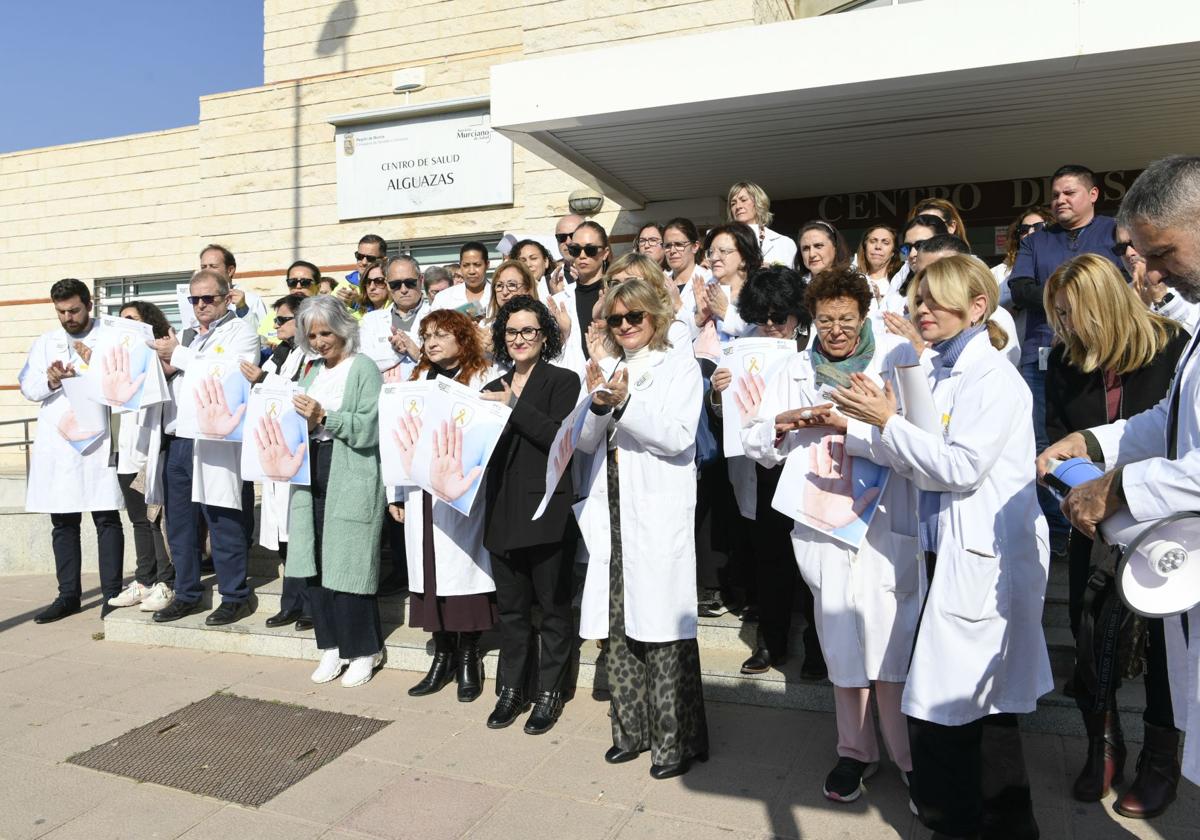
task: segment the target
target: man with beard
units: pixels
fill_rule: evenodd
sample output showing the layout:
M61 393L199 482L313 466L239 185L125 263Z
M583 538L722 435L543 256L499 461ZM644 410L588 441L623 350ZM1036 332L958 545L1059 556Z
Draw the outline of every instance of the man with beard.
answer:
M81 610L81 511L90 512L97 531L99 567L103 597L102 617L112 610L107 601L121 592L124 545L123 530L118 511L124 506L108 435L95 436L101 429L81 429L61 384L85 369L100 330L90 315L91 295L86 285L77 279L63 279L53 284L50 293L61 327L36 338L18 378L22 395L40 404L27 484L26 511L50 514L59 594L53 603L35 617L36 624L54 622Z
M1178 512L1200 510L1200 367L1200 334L1194 336L1181 356L1170 391L1155 407L1123 421L1072 434L1047 448L1038 459L1039 475L1044 475L1049 460L1084 456L1103 464L1108 471L1102 477L1075 487L1063 502L1063 511L1078 530L1091 537L1099 523L1125 506L1137 521L1150 522ZM1145 258L1147 272L1160 272L1164 281L1190 303L1200 302L1200 156L1173 156L1152 163L1136 180L1123 201L1118 221L1130 233L1133 247ZM1195 739L1200 730L1200 698L1196 678L1200 655L1200 606L1183 616L1165 620L1169 669L1174 698L1187 701L1185 707L1174 709L1175 722L1185 728L1196 727L1184 753L1184 774L1200 784L1200 752ZM1178 756L1180 729L1146 725L1144 745L1134 782L1118 803L1118 810L1126 816L1149 818L1162 813L1174 799L1181 770Z

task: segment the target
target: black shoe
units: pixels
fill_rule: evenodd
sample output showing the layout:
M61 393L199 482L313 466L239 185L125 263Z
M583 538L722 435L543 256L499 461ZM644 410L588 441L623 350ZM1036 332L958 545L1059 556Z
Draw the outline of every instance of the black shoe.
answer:
M614 764L619 764L634 760L643 752L639 750L624 750L614 745L606 751L604 759L607 763Z
M806 650L804 661L801 666L800 675L803 679L810 680L820 680L828 678L828 668L819 647L816 647Z
M757 605L745 605L739 616L742 623L759 623L760 615Z
M464 640L457 652L456 660L457 698L459 702L472 702L480 696L482 692L483 669L481 656L479 651L477 637Z
M176 598L167 607L153 613L153 620L160 623L178 620L200 611L203 607L199 601L191 602L184 602Z
M422 680L407 691L410 696L424 696L438 692L452 681L454 677L454 651L437 651L434 655L430 669Z
M543 734L553 728L562 712L564 703L562 693L558 691L540 691L532 712L524 727L524 733L534 735Z
M57 621L79 612L81 608L80 600L67 600L60 597L34 618L35 623L44 624Z
M501 691L494 710L488 718L486 724L489 729L500 729L505 728L512 724L530 705L519 689L504 687Z
M765 646L760 646L755 649L750 657L741 665L740 672L744 674L758 674L765 673L771 668L783 663L784 659L772 657Z
M311 631L314 627L314 623L311 617L301 616L296 620L294 629L297 631Z
M201 559L199 568L201 575L215 573L215 567L212 555L204 555Z
M830 800L847 803L857 800L863 791L863 781L873 775L877 768L877 764L858 761L849 757L840 757L835 767L826 778L824 785L824 796Z
M296 623L301 617L300 610L295 609L286 612L281 611L265 620L265 626L269 628L277 628Z
M253 610L248 600L241 602L224 602L205 618L206 626L221 626L234 623L252 614Z
M650 771L651 777L657 780L663 780L683 775L689 771L693 760L702 762L706 762L708 758L707 751L690 758L686 758L681 761L676 763L660 765L656 764L652 764Z

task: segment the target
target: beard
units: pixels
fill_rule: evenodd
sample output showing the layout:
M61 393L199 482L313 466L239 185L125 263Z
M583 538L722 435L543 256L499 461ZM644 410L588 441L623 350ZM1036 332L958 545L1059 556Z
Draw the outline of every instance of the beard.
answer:
M80 335L86 333L90 326L90 319L79 323L72 323L64 324L63 327L66 332L71 335Z
M1200 270L1193 269L1181 274L1172 274L1165 282L1176 291L1187 301L1194 304L1200 303Z

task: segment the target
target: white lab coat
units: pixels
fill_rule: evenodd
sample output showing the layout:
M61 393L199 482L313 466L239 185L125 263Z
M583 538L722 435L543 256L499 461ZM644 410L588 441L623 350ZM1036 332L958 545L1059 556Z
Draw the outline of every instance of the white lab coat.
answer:
M465 516L448 504L434 497L432 508L434 555L438 597L494 592L490 553L483 545L484 515L479 507L469 516ZM436 593L425 592L423 560L424 556L423 491L416 486L404 486L396 490L405 503L405 524L404 531L410 591L432 596ZM477 391L494 378L495 369L490 369L469 381L468 386ZM481 485L478 496L481 507L486 489Z
M1200 349L1196 346L1200 339L1197 334L1182 355L1170 391L1159 403L1129 419L1091 429L1104 453L1106 470L1123 466L1122 484L1129 512L1139 521L1153 521L1180 511L1200 510L1200 494L1195 478L1200 473ZM1167 640L1168 664L1176 726L1190 733L1185 740L1183 772L1194 783L1200 783L1200 615L1200 606L1188 612L1189 643L1185 648L1180 617L1164 618ZM1176 460L1168 460L1169 409L1177 387L1180 393L1176 437Z
M643 642L667 642L696 637L697 614L694 527L697 481L694 462L696 433L702 404L702 380L698 364L689 354L653 350L650 367L629 383L629 398L618 420L612 411L601 415L588 410L577 450L594 454L586 487L587 498L575 506L580 528L590 555L582 600L580 633L583 638L599 639L608 637L609 575L611 540L606 450L610 435L617 450L626 635ZM624 364L613 360L604 368L607 375Z
M110 443L107 437L97 440L83 455L76 451L57 431L56 423L47 418L58 415L68 400L62 388L51 390L45 373L55 359L80 371L84 364L73 348L77 340L91 348L96 346L101 328L98 321L93 321L93 326L84 337L72 336L60 327L36 338L19 375L20 391L27 400L40 403L30 460L25 509L32 513L68 513L124 509L124 504L115 466L110 466Z
M1041 622L1049 559L1047 525L1037 502L1031 394L1015 368L990 344L986 332L973 337L952 369L944 372L935 351L926 350L922 360L930 367L934 402L945 423L943 434L925 432L898 416L891 418L883 431L858 424L856 434L898 472L942 491L938 523L937 566L930 585L920 563L921 587L926 599L901 706L906 715L944 725L961 725L993 713L1026 713L1034 710L1038 698L1054 686Z
M867 687L871 681L905 682L920 606L918 583L917 498L912 483L894 471L858 552L797 521L791 535L799 570L815 596L817 630L832 683L842 687ZM829 430L809 429L790 432L777 445L773 419L782 411L826 403L815 381L810 351L803 350L769 381L758 416L742 432L742 444L750 457L769 468L783 463L794 451L819 441ZM911 362L913 351L906 341L876 332L876 351L866 372L877 384L892 380L894 366ZM890 463L887 456L875 451L865 424L851 423L846 436L846 453L884 465Z
M369 333L376 322L381 322L381 334L390 334L393 314L396 310L392 307L365 314L360 322L360 336ZM364 347L363 351L374 360L381 373L403 364L409 365L408 371L418 363L420 359L414 359L405 354L400 354L392 351L390 363ZM416 308L416 314L411 327L405 332L418 347L422 345L420 330L421 321L433 310L433 306L423 298Z
M437 293L433 299L430 310L449 309L458 309L468 303L467 288L465 284L456 284L448 287ZM477 303L483 313L487 311L492 299L492 288L490 283L485 283L481 297Z
M196 439L194 443L192 500L196 503L241 510L241 486L240 463L241 443ZM222 352L232 355L239 361L259 362L260 338L247 320L234 317L227 317L207 333L196 335L189 347L178 345L173 352L170 363L173 367L185 372L202 347L203 352ZM193 397L185 392L184 399Z
M586 382L586 366L588 359L582 348L580 337L586 334L587 326L579 323L575 297L576 287L574 283L566 284L562 291L552 296L556 303L565 307L570 323L570 334L565 338L562 354L551 363L575 372L580 378L582 382Z
M259 522L259 544L268 549L278 551L281 543L288 540L288 518L291 484L266 480L261 483L262 489ZM320 356L306 354L297 345L287 356L282 366L277 367L273 359L269 359L261 366L265 374L264 384L273 385L296 381L296 376L306 362L314 360Z
M775 264L779 264L789 268L793 267L797 251L797 244L792 238L768 228L763 228L761 232L761 240L760 245L763 256L763 266L769 266ZM753 231L757 239L760 235L760 226L756 224L748 225Z

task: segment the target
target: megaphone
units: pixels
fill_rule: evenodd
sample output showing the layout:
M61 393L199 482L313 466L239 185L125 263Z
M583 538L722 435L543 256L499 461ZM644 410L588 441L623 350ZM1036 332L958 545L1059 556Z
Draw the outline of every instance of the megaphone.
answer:
M1200 513L1185 512L1150 521L1136 521L1127 508L1123 507L1098 525L1098 532L1103 541L1119 553L1115 576L1119 594L1130 610L1147 617L1160 618L1183 613L1200 603ZM1102 476L1103 472L1088 459L1073 458L1066 461L1050 460L1043 481L1061 498L1077 485Z

